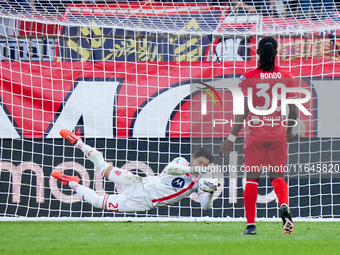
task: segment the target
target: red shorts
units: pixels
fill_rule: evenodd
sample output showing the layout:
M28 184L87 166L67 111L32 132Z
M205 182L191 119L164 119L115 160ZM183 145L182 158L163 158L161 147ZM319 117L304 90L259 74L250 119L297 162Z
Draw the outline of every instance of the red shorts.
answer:
M286 141L268 142L264 142L256 141L249 139L245 143L243 153L244 151L244 170L248 172L256 172L264 170L271 172L275 172L282 173L286 171L287 153L287 146Z

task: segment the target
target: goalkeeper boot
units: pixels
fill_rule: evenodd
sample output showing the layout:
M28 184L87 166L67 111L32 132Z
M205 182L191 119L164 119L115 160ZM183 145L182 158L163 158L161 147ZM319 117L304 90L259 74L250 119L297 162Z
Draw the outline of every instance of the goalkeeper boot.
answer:
M61 131L59 132L62 137L66 139L73 145L75 145L77 141L82 141L82 139L69 130L65 129L61 129L63 130L59 130Z
M247 227L243 233L242 235L255 235L257 234L256 230L256 226L253 224L251 225L247 225Z
M69 181L74 181L78 183L80 182L80 179L76 176L69 176L64 174L60 172L54 172L53 171L52 176L57 179L62 183L65 185L67 185Z
M293 232L294 226L291 215L290 210L287 204L282 204L280 210L281 215L282 219L284 232L287 234L291 234Z

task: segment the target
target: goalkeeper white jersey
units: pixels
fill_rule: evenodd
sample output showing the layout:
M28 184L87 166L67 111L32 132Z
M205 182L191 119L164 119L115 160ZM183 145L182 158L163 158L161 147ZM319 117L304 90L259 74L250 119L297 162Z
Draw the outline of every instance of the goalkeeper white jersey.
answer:
M198 182L197 178L188 173L189 174L175 175L171 175L167 173L167 168L166 166L160 175L148 177L143 178L144 187L147 195L147 199L150 200L154 207L158 207L166 205L170 205L175 203L186 197L192 193L197 191L198 186L197 182ZM190 164L186 159L181 157L177 157L168 165L173 164L179 164L182 166L188 167Z

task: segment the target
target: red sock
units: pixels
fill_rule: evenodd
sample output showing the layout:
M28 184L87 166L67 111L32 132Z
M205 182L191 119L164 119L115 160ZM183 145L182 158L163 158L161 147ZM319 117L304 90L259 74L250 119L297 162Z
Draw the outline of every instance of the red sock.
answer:
M272 184L274 191L275 192L279 202L279 203L280 208L282 204L284 204L289 205L288 192L288 186L286 182L283 178L275 178L272 182Z
M255 224L256 208L256 204L258 192L258 182L256 181L250 180L252 181L246 181L246 183L244 193L244 199L245 213L247 220L247 224Z

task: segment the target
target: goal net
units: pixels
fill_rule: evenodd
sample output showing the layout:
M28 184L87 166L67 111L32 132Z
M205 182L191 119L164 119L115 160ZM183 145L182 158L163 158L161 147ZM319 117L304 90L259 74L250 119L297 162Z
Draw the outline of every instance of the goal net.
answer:
M0 139L0 218L18 217L31 218L49 217L102 218L146 217L150 219L166 217L187 219L192 217L225 220L243 218L243 174L238 170L242 167L244 132L240 134L229 157L218 156L220 142L225 140L231 129L230 122L233 118L233 98L227 86L237 85L239 76L257 66L256 47L262 36L273 35L279 43L277 63L291 72L298 80L299 86L311 92L311 99L302 105L312 114L307 116L300 112L297 126L294 130L299 139L288 144L287 180L293 217L337 219L340 215L340 131L339 104L340 87L338 83L340 72L339 11L335 1L322 1L313 5L292 1L267 1L275 4L260 4L250 1L237 1L143 2L38 0L34 1L1 1L0 6L1 109ZM157 175L174 157L181 156L189 160L193 150L203 146L212 151L215 157L215 164L223 169L218 176L223 184L215 194L212 210L202 211L195 194L171 206L135 213L118 213L96 209L82 201L80 197L51 177L51 172L58 171L79 176L83 185L93 188L99 195L121 193L121 188L95 174L92 163L59 136L59 131L66 128L72 130L88 144L97 148L109 163L142 176ZM277 201L268 178L260 178L257 218L278 218Z

